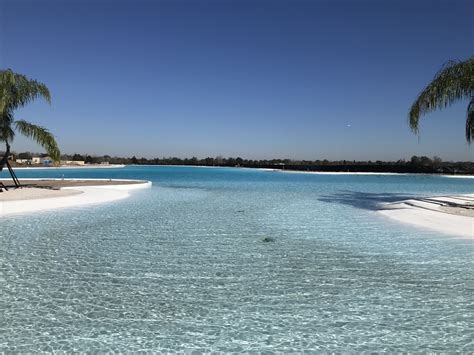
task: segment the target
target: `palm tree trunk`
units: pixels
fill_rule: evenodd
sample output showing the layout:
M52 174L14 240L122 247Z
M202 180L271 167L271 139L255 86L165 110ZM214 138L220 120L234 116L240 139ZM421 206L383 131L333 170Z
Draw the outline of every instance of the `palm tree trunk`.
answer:
M1 161L0 162L0 173L2 172L4 167L7 166L13 181L15 185L16 188L21 187L21 185L15 173L11 167L8 161L8 160L10 156L10 146L8 142L6 142L6 150L4 155Z
M10 154L10 146L7 141L6 144L6 150L2 159L0 162L0 173L2 172L4 167L5 167L7 161Z

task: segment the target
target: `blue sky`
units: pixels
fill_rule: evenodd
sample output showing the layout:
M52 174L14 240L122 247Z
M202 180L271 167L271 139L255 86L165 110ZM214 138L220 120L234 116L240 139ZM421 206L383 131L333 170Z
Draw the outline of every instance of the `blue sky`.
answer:
M0 67L8 68L47 83L53 95L53 106L38 102L18 112L17 116L49 127L57 137L63 152L73 152L152 157L159 156L200 157L221 155L260 158L395 160L415 155L439 156L447 160L473 160L473 148L466 145L464 137L466 101L423 118L420 138L411 133L407 124L407 112L412 101L445 62L451 59L466 59L473 55L473 5L469 0L433 1L328 1L269 1L207 1L201 0L150 1L98 0L94 1L0 0ZM41 150L35 145L17 137L14 150Z

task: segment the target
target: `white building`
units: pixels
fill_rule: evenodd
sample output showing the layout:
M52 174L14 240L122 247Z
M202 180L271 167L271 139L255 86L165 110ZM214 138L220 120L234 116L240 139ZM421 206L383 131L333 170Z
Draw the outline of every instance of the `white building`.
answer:
M27 164L32 162L28 159L16 159L16 163L21 164Z
M31 162L33 164L41 164L46 166L51 164L53 163L53 159L51 157L47 156L45 157L32 157Z

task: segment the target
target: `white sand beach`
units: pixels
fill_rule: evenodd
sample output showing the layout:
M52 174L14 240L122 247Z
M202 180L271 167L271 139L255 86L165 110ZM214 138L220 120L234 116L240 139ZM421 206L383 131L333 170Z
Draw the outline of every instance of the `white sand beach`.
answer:
M39 199L49 198L70 196L79 194L84 193L80 190L74 189L64 189L56 190L40 188L35 188L34 187L30 188L12 189L7 191L3 191L0 195L0 204L3 202L17 201L21 201Z
M402 173L380 172L347 172L333 171L335 172L329 171L304 171L292 170L270 169L266 169L264 170L271 171L275 171L284 173L301 174L327 175L407 175L409 174Z
M0 193L0 216L12 215L56 209L70 208L87 205L109 202L126 198L130 195L130 191L138 189L149 188L153 184L149 181L105 180L56 180L59 185L67 185L67 183L74 186L68 186L58 187L54 189L44 188L44 184L45 180L38 180L38 182L43 182L43 186L35 187L26 187L18 189L11 189Z
M474 194L466 194L464 195L442 196L412 199L384 204L378 213L395 220L416 226L433 230L460 238L474 239Z
M376 175L385 176L394 176L413 175L415 174L409 173L383 172L354 172L332 171L310 171L288 170L265 168L258 168L258 170L264 171L279 172L283 173L300 174L328 175L360 175L364 176L371 175L378 176ZM416 174L416 175L437 176L445 177L450 178L455 178L474 179L474 175L458 175L436 174Z

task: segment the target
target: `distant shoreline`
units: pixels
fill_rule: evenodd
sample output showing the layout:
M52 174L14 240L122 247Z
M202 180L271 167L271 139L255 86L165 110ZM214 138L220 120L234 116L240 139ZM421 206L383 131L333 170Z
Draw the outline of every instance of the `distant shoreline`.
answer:
M246 169L271 172L291 173L325 175L383 175L392 176L414 175L439 176L457 178L474 178L474 174L468 174L464 173L460 174L440 173L418 172L388 172L366 171L328 171L306 170L285 169L260 167L236 166L228 166L214 165L215 166L204 165L158 164L127 164L123 166L150 167L174 167L207 168L225 168Z
M465 178L474 179L474 175L470 175L462 174L457 175L442 173L408 173L386 172L352 172L330 171L314 171L292 170L270 169L262 168L258 168L258 170L267 171L271 171L284 173L301 174L328 175L370 175L395 176L399 176L416 175L423 176L421 175L432 176L439 176L453 178Z
M96 165L73 166L43 167L36 166L34 167L13 167L14 170L32 170L65 169L111 169L124 168L129 166L134 167L178 167L201 168L225 168L248 169L261 171L287 173L300 174L331 175L361 175L366 176L370 175L379 176L396 176L413 175L440 176L454 178L469 178L474 179L474 174L464 173L454 174L456 173L416 172L409 172L369 171L352 171L330 170L313 170L291 169L285 169L269 167L228 166L216 165L211 166L209 165L159 164L119 164L101 165Z
M299 166L288 166L283 169L283 168L271 166L249 166L243 165L239 166L219 165L201 165L197 164L193 165L189 164L125 164L125 166L134 166L138 167L142 166L157 167L161 166L172 167L188 167L211 168L228 168L251 169L265 171L269 171L295 173L324 174L333 175L343 174L350 175L431 175L435 176L466 177L474 177L474 172L469 171L449 172L445 172L421 170L413 170L413 171L405 169L400 171L390 171L390 169L381 169L381 171L364 169L353 169L357 166L351 166L350 169L342 169L338 166L331 166L315 167L321 169L309 169L305 166L297 167Z
M127 165L121 164L99 165L100 164L96 165L80 165L74 166L70 165L62 166L55 167L55 166L21 166L13 166L12 168L15 170L38 170L59 169L104 169L123 168Z

